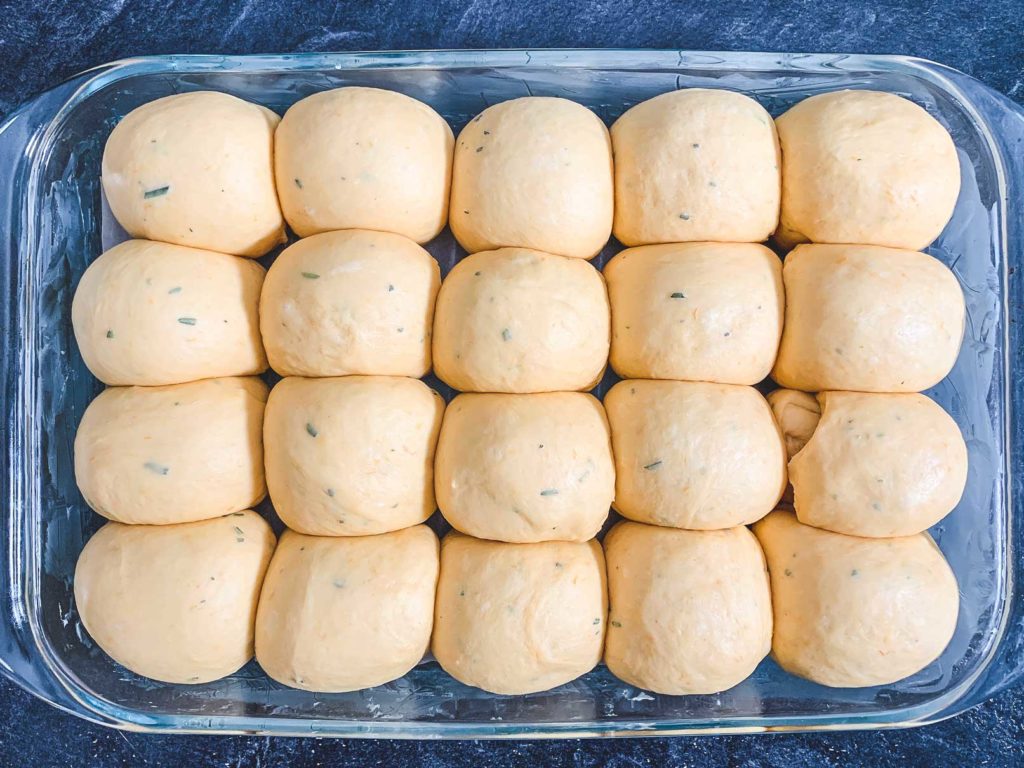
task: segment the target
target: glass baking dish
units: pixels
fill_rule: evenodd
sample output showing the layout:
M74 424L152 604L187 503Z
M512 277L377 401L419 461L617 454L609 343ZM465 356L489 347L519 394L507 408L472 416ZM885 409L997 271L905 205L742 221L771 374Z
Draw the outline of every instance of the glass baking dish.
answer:
M880 56L656 51L550 51L414 52L222 57L176 56L131 59L90 70L40 96L10 116L0 130L0 306L2 551L0 574L0 669L16 683L62 709L96 722L139 731L240 733L405 738L565 737L895 727L931 722L963 711L1016 680L1024 666L1023 530L1014 505L1023 491L1012 471L1020 454L1023 429L1013 406L1022 401L1021 282L1015 272L1024 251L1024 117L1018 106L961 73L918 59ZM88 401L101 389L82 364L71 333L69 301L86 264L124 236L104 207L98 180L104 139L120 116L144 102L173 93L201 89L222 90L281 111L311 92L345 85L364 85L395 89L432 104L458 131L468 119L493 102L528 94L564 96L587 105L609 123L632 104L677 87L735 88L756 98L775 115L809 94L841 88L871 88L900 93L927 107L955 136L964 180L955 216L930 252L951 266L964 287L968 309L967 338L950 378L929 393L955 416L971 452L968 487L959 507L932 531L959 578L962 600L956 635L940 659L919 674L893 685L857 690L828 689L790 676L766 659L748 681L722 694L679 697L655 695L624 685L602 667L554 691L507 698L459 685L429 659L399 681L358 693L321 695L285 688L266 678L254 662L221 682L192 686L162 684L136 676L113 663L84 633L72 599L72 574L83 543L103 521L87 508L75 485L71 451L75 428ZM429 246L446 271L462 254L447 231ZM620 247L613 241L597 261L599 266Z

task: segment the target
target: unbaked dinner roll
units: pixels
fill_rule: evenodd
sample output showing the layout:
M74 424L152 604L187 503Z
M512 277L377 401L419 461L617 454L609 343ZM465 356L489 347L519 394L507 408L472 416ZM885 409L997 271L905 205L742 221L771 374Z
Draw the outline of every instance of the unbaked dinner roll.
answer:
M545 393L525 395L505 394L464 394L455 398L447 408L438 443L435 470L436 496L443 515L456 529L476 537L511 542L534 542L548 540L588 541L597 534L608 515L615 488L615 474L606 415L599 401L587 393Z
M960 188L960 172L956 148L947 130L917 104L891 93L846 90L816 95L801 101L776 120L784 159L780 229L776 237L787 248L798 242L862 243L921 250L936 239L952 215Z
M609 306L605 284L600 273L587 262L520 248L508 248L471 255L458 263L447 276L438 295L433 338L433 358L436 375L448 384L460 391L527 392L586 390L595 386L602 376L608 358L610 327Z
M941 552L927 534L881 540L847 536L800 524L792 513L777 510L753 527L764 551L770 573L774 619L773 657L786 671L831 687L862 687L889 684L914 674L939 657L953 635L957 620L959 597L957 581Z
M523 694L547 690L571 681L594 668L600 660L604 641L607 606L605 566L601 545L596 541L514 544L485 541L451 532L443 540L432 646L433 654L443 669L462 683L500 694Z
M245 509L259 502L266 494L263 463L262 426L268 387L258 378L222 378L162 387L116 387L106 389L90 403L80 422L74 444L75 475L79 487L88 504L102 516L124 523L145 524L182 523L210 518Z
M919 533L945 517L959 502L966 483L968 457L965 442L956 423L943 409L926 396L918 394L872 394L848 392L821 392L821 418L806 445L789 463L789 472L794 491L794 505L800 522L841 533L866 537L904 536Z
M252 658L255 616L261 585L275 545L275 537L269 525L256 513L248 510L213 519L167 526L140 526L109 522L88 541L78 560L74 581L75 603L82 622L97 645L120 664L139 675L170 683L206 683L235 672Z
M422 244L432 239L444 228L447 219L454 136L446 121L428 105L398 92L366 87L346 87L312 94L289 107L275 134L275 166L278 192L285 217L293 230L302 237L329 230L356 228L395 232Z
M163 97L134 109L115 127L105 146L102 161L102 185L113 215L131 236L245 256L260 256L285 239L283 219L276 194L273 169L274 131L280 118L268 109L223 93L204 91Z
M761 242L775 231L779 215L780 187L779 146L772 117L755 100L734 91L693 88L662 94L632 107L612 125L611 134L615 156L615 236L626 245L692 241Z
M636 247L619 252L604 268L612 311L611 366L623 378L679 379L753 385L767 377L774 363L782 330L784 307L781 260L770 250L756 243L682 243Z
M218 253L143 240L129 240L106 251L87 268L76 289L72 305L73 330L85 364L94 375L108 385L165 385L216 377L257 374L266 370L267 364L259 332L258 303L265 272L257 262Z
M282 252L271 267L264 283L260 306L261 331L271 367L285 376L336 376L352 374L374 374L422 377L431 367L430 340L435 298L441 283L438 263L423 248L401 235L363 230L327 232L300 240Z
M256 619L255 640L256 660L271 678L292 687L321 692L344 692L377 686L399 678L416 666L429 648L439 561L437 537L427 526L420 525L374 537L342 538L308 536L285 531L266 574Z
M459 243L471 253L508 246L530 248L571 257L593 258L609 239L613 213L612 155L608 131L600 119L586 107L566 99L547 97L522 97L491 106L467 124L458 137L455 149L450 220L452 231Z
M433 471L434 452L444 407L442 397L418 380L397 377L353 376L321 379L285 378L272 389L266 408L264 435L267 485L277 513L287 526L305 535L354 536L384 533L424 522L434 512Z
M624 521L616 525L605 539L610 609L608 634L604 658L609 670L627 683L662 694L677 695L715 693L729 689L746 679L770 650L772 633L771 597L763 554L754 536L743 526L716 531L684 531Z
M784 438L787 456L790 460L804 447L816 428L821 415L821 411L817 398L812 394L796 390L786 389L778 389L769 393L766 398Z
M841 390L879 392L918 392L935 385L949 373L956 361L964 331L965 307L963 292L952 271L936 259L920 252L861 245L800 245L786 257L783 274L786 298L785 322L779 352L772 376L781 386L807 391Z
M673 527L701 530L721 529L754 522L772 510L786 486L786 457L782 438L765 399L752 387L695 382L627 380L619 382L607 393L604 402L610 424L616 468L615 508L624 516L637 521Z

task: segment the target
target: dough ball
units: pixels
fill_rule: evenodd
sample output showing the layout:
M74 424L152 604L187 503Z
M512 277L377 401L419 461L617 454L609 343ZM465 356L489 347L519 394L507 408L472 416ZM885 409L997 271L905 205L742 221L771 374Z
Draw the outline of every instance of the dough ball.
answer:
M596 255L610 238L613 210L612 154L608 130L591 110L567 99L547 97L523 97L491 106L467 124L460 134L455 148L450 224L457 241L471 253L509 246L535 249L565 256L589 259Z
M772 117L752 98L728 90L684 89L660 95L632 107L612 125L611 134L615 155L615 236L626 245L692 241L758 242L766 240L778 225L780 198L779 146Z
M788 459L792 459L806 444L815 430L821 417L821 411L818 401L814 395L802 391L786 389L778 389L767 394L767 399L777 423L783 435Z
M438 539L428 527L419 525L387 534L354 538L324 538L285 531L267 572L256 621L256 658L268 676L291 687L320 692L344 692L373 687L400 678L418 664L429 648L439 564Z
M86 409L75 437L74 454L76 481L88 504L101 515L115 521L136 524L171 524L207 519L242 510L261 501L266 493L263 462L262 426L268 387L257 378L220 378L162 387L118 387L105 389Z
M289 108L276 131L275 168L281 205L290 227L302 237L330 230L354 228L395 232L423 244L442 231L447 220L454 137L446 121L428 105L398 92L364 87L345 87L309 95Z
M201 379L262 373L268 367L259 331L258 304L265 271L258 263L219 253L142 240L128 240L106 251L86 269L75 292L72 307L73 330L85 364L94 375L108 385L168 385Z
M631 685L668 695L707 694L727 690L746 679L770 650L772 633L771 597L763 554L754 536L743 526L715 531L687 531L621 521L605 538L610 608L605 660L610 672Z
M248 510L209 520L165 526L138 526L109 522L88 541L79 558L74 579L75 602L83 624L96 643L117 662L139 675L170 683L206 683L234 673L252 658L254 623L261 584L276 543L270 526L255 512Z
M777 510L753 527L765 554L770 574L774 617L773 656L782 668L794 674L831 687L863 687L890 684L918 672L939 657L953 635L957 620L959 598L957 581L939 549L927 534L881 540L847 536L800 524L792 513Z
M616 469L615 508L628 519L660 525L700 530L721 529L754 522L773 510L786 485L786 459L783 441L766 400L752 387L696 382L625 380L613 386L604 399L611 430Z
M784 303L781 260L763 245L748 243L684 243L638 247L622 251L604 267L612 311L611 365L621 377L693 380L752 385L767 377L775 361L782 329Z
M544 393L527 395L493 394L464 394L455 398L447 409L438 444L435 481L438 504L446 519L458 530L477 537L512 542L534 542L550 540L586 541L596 536L608 515L615 488L615 473L607 421L602 405L587 393Z
M438 295L433 341L433 357L436 375L458 391L526 392L588 390L597 384L605 369L609 349L610 319L607 293L601 274L587 262L524 249L508 248L471 255L458 263L447 276Z
M919 252L858 245L801 245L787 256L783 272L786 298L785 323L778 357L771 377L784 387L808 391L840 390L875 392L915 392L925 390L942 380L955 365L964 331L966 302L954 273L936 259Z
M277 513L287 526L303 534L333 536L359 536L393 531L423 522L434 512L433 469L434 453L444 408L442 397L418 380L395 377L355 376L324 379L285 378L272 389L267 405L264 431L267 485Z
M593 669L602 657L607 609L604 554L598 541L513 544L485 541L452 532L441 543L441 571L436 604L432 652L443 669L459 681L497 694L524 694L547 690L569 682Z
M131 236L244 256L260 256L285 239L284 224L277 197L273 172L274 132L280 118L268 109L223 93L204 91L163 97L132 110L113 130L104 149L102 161L102 185L113 215Z
M402 235L364 230L347 230L320 234L300 240L281 253L267 274L260 302L260 323L268 358L275 371L286 376L336 376L352 374L375 374L422 377L431 369L430 340L435 299L440 285L440 267L430 254Z
M815 95L795 105L776 120L784 159L780 232L776 238L787 247L799 242L860 243L921 250L936 239L952 215L960 188L960 172L956 148L947 130L919 106L892 93L847 90Z
M869 394L849 392L828 392L818 395L822 404L822 417L804 449L789 464L796 514L802 523L850 535L866 537L906 536L921 532L945 517L958 504L966 484L968 459L966 444L955 421L931 399L919 394Z

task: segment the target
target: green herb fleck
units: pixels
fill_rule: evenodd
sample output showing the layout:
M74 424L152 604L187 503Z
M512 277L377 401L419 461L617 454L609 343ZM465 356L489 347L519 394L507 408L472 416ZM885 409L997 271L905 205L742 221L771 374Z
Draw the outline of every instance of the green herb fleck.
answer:
M195 326L197 322L196 318L190 317L180 317L176 320L181 324L192 326Z
M874 510L879 511L881 510L881 506L879 502L876 501L871 503L873 504L871 505Z
M335 496L335 492L333 488L326 488L325 492L327 496L332 498Z
M559 562L556 561L555 564L554 564L557 569L563 569L564 567L563 563Z
M393 284L389 284L388 287L388 292L392 292L396 289L395 288Z
M464 597L465 595L465 591L463 588L461 591L460 589L459 595L460 597Z
M404 331L404 327L398 327L397 330L398 333L403 333Z
M241 528L237 526L233 526L233 528L237 536L244 536L244 532Z
M474 274L474 276L479 276L481 275L481 271L476 271Z
M476 152L478 153L482 151L485 148L482 146L480 146L476 148Z
M784 575L788 577L791 576L792 576L792 571L788 568L784 570Z
M692 143L692 148L697 149L701 148L700 147L700 144L698 143Z
M852 569L850 574L852 578L858 576L859 572L857 569Z
M592 624L595 625L595 626L600 624L601 623L601 619L598 617L593 620Z
M644 465L643 469L648 470L655 470L659 468L662 464L662 460L657 460L647 465Z
M344 580L338 578L334 578L332 583L334 587L339 588L344 588L345 584Z
M297 188L302 189L303 189L303 185L300 179L295 177L294 182Z
M165 195L169 192L169 185L149 190L144 192L143 199L149 199L159 197Z
M304 272L301 273L304 278L309 279L319 279L320 275L316 273L308 272Z
M176 286L167 291L169 295L179 294L182 290L182 287L180 286Z
M612 627L621 628L621 625L622 626L620 622L616 620L612 620L610 623Z
M686 212L684 212L679 214L679 218L687 222L690 218L690 214Z
M107 330L106 335L106 339L110 339L114 338L114 334L113 330Z
M540 492L540 496L551 496L558 495L559 491L556 489L545 489Z
M686 297L684 293L682 292L674 292L670 294L670 298L675 299L685 299Z
M144 463L144 468L145 468L154 473L160 475L165 476L169 474L169 467L152 461L148 461Z
M306 430L308 434L312 437L316 438L320 432L312 424L307 422L306 426Z
M512 336L509 328L504 328L501 333L502 338L505 342L510 341Z

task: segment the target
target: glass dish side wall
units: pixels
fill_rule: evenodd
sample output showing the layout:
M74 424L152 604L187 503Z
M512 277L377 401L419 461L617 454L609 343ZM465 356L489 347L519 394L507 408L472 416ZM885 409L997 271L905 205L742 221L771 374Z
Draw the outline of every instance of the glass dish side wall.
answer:
M3 594L6 629L0 651L10 663L9 673L48 699L101 722L152 729L420 737L541 736L893 725L930 719L956 710L991 688L990 668L1006 678L1021 664L1000 642L1011 616L1005 604L1011 587L1006 428L1008 413L1006 363L1007 176L1000 139L989 134L988 119L1006 105L988 104L984 114L975 111L971 99L992 99L985 89L963 76L901 60L882 58L657 52L530 52L320 55L234 58L178 57L127 62L81 78L46 96L0 135L0 152L22 141L29 148L13 179L0 190L0 223L9 257L0 278L10 299L3 346L6 477L2 477L11 515ZM964 348L951 378L929 393L953 414L968 439L971 467L967 494L956 511L933 532L960 578L963 601L957 632L946 654L919 675L892 686L854 691L823 688L785 674L769 660L744 684L717 696L665 697L625 686L602 668L552 692L512 698L495 696L461 686L430 661L395 683L358 693L320 696L277 686L253 664L226 680L201 686L171 686L145 680L113 664L83 632L71 599L71 579L80 547L102 521L86 507L75 487L70 449L81 412L100 387L85 370L70 332L70 297L83 269L101 250L124 237L103 210L98 180L102 144L115 122L134 106L171 93L200 89L224 90L280 110L315 90L354 84L394 88L432 104L458 129L489 103L523 95L559 95L584 103L609 123L632 104L676 87L728 87L750 93L775 114L808 94L845 87L876 88L904 94L923 104L951 130L959 147L964 184L954 219L931 252L953 268L965 289L970 314ZM447 232L429 246L446 270L462 255ZM598 264L619 249L610 243ZM1001 126L1007 136L1017 123Z

